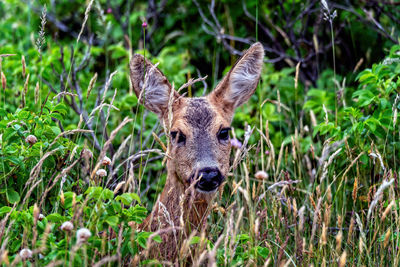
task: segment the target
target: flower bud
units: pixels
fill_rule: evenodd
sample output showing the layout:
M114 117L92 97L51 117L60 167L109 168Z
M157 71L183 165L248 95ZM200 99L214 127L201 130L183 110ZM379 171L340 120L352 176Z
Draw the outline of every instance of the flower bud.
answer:
M100 169L96 171L96 175L100 176L98 177L103 177L107 176L107 171L103 169Z
M264 171L257 171L255 175L255 178L259 180L263 180L268 178L268 174Z
M31 250L26 248L25 248L23 249L19 252L19 254L20 256L23 261L27 260L28 259L32 258L33 254Z
M107 166L111 164L111 159L109 157L105 156L102 161L102 165Z
M78 230L76 234L77 240L78 245L80 243L86 242L91 236L91 233L89 229L85 228L82 228Z
M32 145L36 143L37 141L37 140L36 136L32 135L28 135L30 136L27 136L25 140L28 144Z
M74 227L73 226L72 222L68 221L67 221L63 223L60 228L63 231L68 232L72 231Z

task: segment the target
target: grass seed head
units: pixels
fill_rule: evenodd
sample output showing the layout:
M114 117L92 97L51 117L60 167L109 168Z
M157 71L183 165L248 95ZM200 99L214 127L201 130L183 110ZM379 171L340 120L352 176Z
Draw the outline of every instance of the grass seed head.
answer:
M39 88L40 90L39 82L37 82L35 88L34 94L34 98L35 104L37 104L39 100Z
M386 233L384 239L384 248L386 248L389 242L390 237L391 233L391 229L389 228Z
M321 243L322 245L326 245L327 243L327 227L324 222L323 224L321 236Z
M40 212L40 210L35 202L33 209L33 216L35 220L37 220L39 216Z
M344 267L346 264L346 259L347 255L346 251L343 251L343 252L340 257L339 260L338 267Z
M26 66L25 57L23 54L21 59L22 67L22 74L23 78L25 78L26 72Z
M60 197L60 201L63 206L65 202L65 199L63 191L61 189Z
M382 215L381 220L383 222L389 213L391 211L393 206L394 206L395 202L393 199L386 208Z
M0 263L3 263L7 266L9 266L10 262L9 263L8 252L6 249L2 254L0 258Z
M5 90L7 85L7 82L6 77L2 71L1 74L1 78L2 86L3 90Z
M352 236L353 230L354 232L355 221L354 216L352 216L350 222L349 230L348 232L348 236L347 243L351 243Z
M340 230L336 236L335 238L336 240L336 251L339 252L341 248L341 246L343 235L342 231Z

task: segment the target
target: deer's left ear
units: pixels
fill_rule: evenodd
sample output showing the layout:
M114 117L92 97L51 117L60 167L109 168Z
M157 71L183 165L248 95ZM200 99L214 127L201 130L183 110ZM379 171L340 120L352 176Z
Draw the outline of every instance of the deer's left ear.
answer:
M241 105L247 101L255 91L259 80L263 64L264 50L262 44L258 42L251 46L235 64L229 72L217 86L210 96L217 105L223 105L224 110L229 110L233 112L235 108Z

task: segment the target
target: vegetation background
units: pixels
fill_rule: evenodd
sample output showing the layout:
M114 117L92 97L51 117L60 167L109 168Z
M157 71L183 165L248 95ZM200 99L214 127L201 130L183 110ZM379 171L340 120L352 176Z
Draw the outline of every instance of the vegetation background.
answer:
M137 226L147 215L165 182L164 149L167 141L156 116L139 105L129 83L128 61L132 53L142 53L154 62L178 88L190 79L209 75L206 80L185 89L189 96L200 96L210 91L246 48L256 41L262 42L266 53L264 70L256 93L247 104L237 111L234 121L232 163L231 174L208 219L208 232L189 237L179 256L179 264L184 265L189 257L194 265L227 266L303 266L316 265L362 266L373 265L398 266L400 257L399 176L400 140L398 120L400 81L400 48L399 43L400 3L394 0L331 1L233 0L214 1L192 0L171 1L73 0L5 0L0 2L0 241L0 261L3 266L90 266L136 264L160 264L156 260L139 258L150 242L161 242L156 234L138 231Z

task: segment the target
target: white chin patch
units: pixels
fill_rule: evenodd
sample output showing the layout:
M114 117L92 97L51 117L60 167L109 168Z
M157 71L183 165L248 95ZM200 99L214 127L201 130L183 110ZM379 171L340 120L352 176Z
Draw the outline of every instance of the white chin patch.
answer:
M214 193L218 190L218 186L217 188L211 191L204 191L198 188L196 188L196 191L200 193L209 194Z

